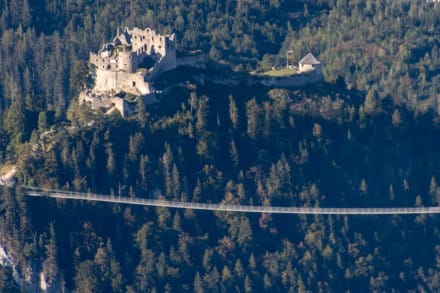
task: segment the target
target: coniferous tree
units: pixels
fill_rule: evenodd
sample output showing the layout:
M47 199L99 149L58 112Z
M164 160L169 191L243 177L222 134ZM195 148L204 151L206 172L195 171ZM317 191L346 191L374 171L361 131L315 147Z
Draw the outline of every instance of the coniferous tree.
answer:
M260 110L255 98L253 98L253 99L246 103L247 123L247 132L250 137L254 139L256 138L257 132L259 128L259 120Z
M235 101L232 95L230 95L229 98L229 114L231 122L233 129L237 129L238 128L239 120L239 116L237 106Z

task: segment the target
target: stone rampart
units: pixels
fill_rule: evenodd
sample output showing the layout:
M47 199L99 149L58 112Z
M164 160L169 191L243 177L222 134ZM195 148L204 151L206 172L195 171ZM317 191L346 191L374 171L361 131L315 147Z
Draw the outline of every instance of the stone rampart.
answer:
M118 91L123 91L128 92L135 95L144 95L151 94L153 90L150 85L150 83L146 80L145 71L140 71L135 73L131 73L120 71L110 71L96 70L95 86L94 86L93 90L98 92L103 91L107 91L111 90Z
M177 66L185 66L199 68L206 68L206 63L205 56L202 54L195 54L197 55L193 55L187 56L177 57Z

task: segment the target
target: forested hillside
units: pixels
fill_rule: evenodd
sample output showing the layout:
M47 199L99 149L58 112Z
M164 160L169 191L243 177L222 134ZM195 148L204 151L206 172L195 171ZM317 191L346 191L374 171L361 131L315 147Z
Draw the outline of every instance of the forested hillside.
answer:
M9 292L47 288L55 293L64 287L75 292L214 292L393 291L437 291L440 287L440 236L438 215L404 216L307 216L206 212L24 197L21 185L55 188L147 198L165 197L172 200L259 205L344 207L435 206L440 205L440 165L439 89L440 6L420 1L203 1L199 0L159 1L55 1L5 0L0 3L0 164L17 164L17 187L4 187L0 196L0 291ZM226 64L237 73L284 64L286 52L293 49L298 58L310 51L322 60L326 82L299 89L277 89L258 86L220 86L209 82L197 83L188 70L168 73L157 83L179 82L154 105L138 104L135 115L126 119L91 112L87 107L79 107L75 99L88 74L87 56L113 37L118 26L152 27L162 32L176 32L179 50L201 49L213 64Z

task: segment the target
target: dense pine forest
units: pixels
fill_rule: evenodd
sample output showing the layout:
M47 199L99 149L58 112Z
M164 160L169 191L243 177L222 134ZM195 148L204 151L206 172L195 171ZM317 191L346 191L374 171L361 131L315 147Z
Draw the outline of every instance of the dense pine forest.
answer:
M0 4L0 169L16 165L17 185L3 188L0 194L0 291L5 292L145 292L391 292L434 292L440 290L440 236L438 215L378 216L305 216L196 211L26 197L21 187L25 185L144 198L164 198L172 200L257 205L343 207L399 207L440 205L440 116L440 5L423 1L275 0L253 1L170 0L123 1L75 0L61 1L3 0ZM181 51L200 50L208 57L208 70L197 71L186 68L167 72L157 82L158 87L170 87L155 105L138 104L134 115L127 118L94 112L76 102L89 72L88 55L113 38L118 27L150 27L162 33L176 33L177 46ZM323 62L324 82L301 88L271 88L245 85L229 86L198 82L194 76L226 76L283 65L290 49L297 60L310 51Z

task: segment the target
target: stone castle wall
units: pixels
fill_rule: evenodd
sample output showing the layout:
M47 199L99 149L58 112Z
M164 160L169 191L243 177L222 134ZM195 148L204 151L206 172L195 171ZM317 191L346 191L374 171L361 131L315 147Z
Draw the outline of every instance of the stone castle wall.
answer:
M132 51L138 52L144 50L150 55L155 54L159 54L164 56L174 49L175 51L174 39L174 35L164 35L158 34L153 30L149 28L143 30L138 28L134 28L130 30L126 30L131 37Z
M120 112L121 116L125 117L131 113L131 110L128 104L125 100L118 97L110 96L109 94L105 93L82 92L79 96L79 104L88 104L92 110L108 109L106 113L109 114L116 110Z
M93 89L95 91L107 91L111 90L118 91L123 91L128 92L135 95L147 95L152 93L153 91L148 80L147 82L145 76L142 72L132 73L125 72L119 71L107 71L97 70L96 72L95 85Z
M161 35L148 28L143 30L138 28L127 29L123 32L118 34L111 43L105 44L99 52L90 54L90 62L92 66L92 70L95 80L94 91L125 91L137 95L146 95L152 93L153 90L149 82L154 78L163 72L177 67L176 56L176 50L174 40L174 35ZM138 70L140 65L147 56L151 57L155 62L153 67L148 70L144 69Z
M174 35L161 35L148 28L144 30L137 28L127 29L123 33L116 36L112 43L105 44L99 52L90 54L90 63L99 70L114 71L119 71L134 72L146 56L151 56L159 62L164 64L160 67L174 69L175 67L176 51L174 39Z
M117 110L124 116L132 110L127 110L131 104L115 95L120 92L130 93L149 103L155 102L155 91L152 86L152 81L163 72L174 69L179 65L186 66L205 67L204 55L197 55L181 58L178 64L176 56L175 38L174 34L168 35L162 35L149 28L143 29L136 28L130 29L126 28L122 33L118 32L112 42L106 44L96 53L90 53L89 59L91 66L91 73L94 80L94 86L83 91L79 97L79 104L87 103L91 105L92 109L106 108L108 113Z
M312 65L314 64L299 64L299 71L302 73L306 73L314 71L317 72L322 72L322 65L320 64Z
M206 63L205 56L202 54L199 54L195 55L178 57L176 61L177 61L177 66L185 66L199 68L206 68Z

